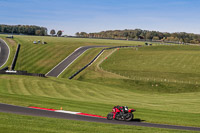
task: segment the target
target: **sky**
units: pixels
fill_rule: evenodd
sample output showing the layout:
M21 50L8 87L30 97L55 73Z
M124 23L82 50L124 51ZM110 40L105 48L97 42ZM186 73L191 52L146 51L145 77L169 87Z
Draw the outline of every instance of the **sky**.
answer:
M0 24L19 25L17 24L26 25L35 25L47 27L49 32L52 29L64 31L63 35L73 35L77 32L98 32L108 30L136 29L137 28L145 30L152 30L164 32L184 32L200 34L200 0L0 0Z

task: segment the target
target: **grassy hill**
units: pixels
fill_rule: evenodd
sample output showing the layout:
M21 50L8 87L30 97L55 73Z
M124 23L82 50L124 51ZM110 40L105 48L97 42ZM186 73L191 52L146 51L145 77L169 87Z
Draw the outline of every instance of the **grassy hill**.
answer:
M129 102L136 103L143 108L152 108L155 110L167 110L174 113L177 112L187 111L189 112L193 110L193 113L199 115L199 102L200 90L198 81L199 77L198 67L199 53L199 46L156 46L154 47L147 47L139 48L139 50L135 50L134 48L122 49L116 51L112 54L113 50L104 52L104 54L91 66L84 71L79 74L75 79L86 82L102 85L113 88L113 91L118 90L127 90L139 94L143 94L146 96L133 96ZM119 99L123 98L123 100L130 95L130 92L127 96L121 97L119 95ZM165 96L175 96L173 97L167 97ZM105 57L109 57L106 60ZM175 62L172 65L171 62ZM154 99L154 102L150 101ZM177 119L181 119L178 116ZM81 58L84 60L84 57ZM190 62L187 60L190 59ZM190 98L187 96L191 96ZM161 97L158 99L156 98Z
M52 69L55 66L69 55L76 49L81 46L94 45L104 45L108 46L123 45L130 45L145 44L142 42L136 42L124 41L110 40L90 39L69 38L57 37L51 37L31 36L16 36L18 35L14 36L14 41L21 44L21 47L18 59L16 66L16 70L25 70L32 73L46 73ZM33 44L33 41L38 41L38 40L47 42L48 43L44 45L42 44ZM5 38L5 34L0 36L1 37Z
M170 82L189 83L189 80L192 84L196 83L200 84L200 82L198 83L200 75L200 47L198 46L186 46L182 45L184 46L167 46L145 47L141 48L137 51L135 51L131 49L122 49L118 52L115 52L107 61L103 62L101 66L104 70L119 74L130 78L130 79L145 80L149 79L151 81L165 81Z
M200 47L194 46L164 46L160 45L151 47L142 47L137 50L134 48L125 48L117 50L106 50L98 59L98 60L72 80L67 79L70 75L89 62L101 49L91 49L86 52L79 58L58 78L45 78L22 76L0 75L0 102L5 103L24 106L35 106L58 109L62 106L64 110L78 111L106 116L111 110L114 105L126 105L137 110L135 116L147 122L180 125L199 127L200 120L198 119L200 107L200 103L199 99L200 95L199 68L199 53ZM111 46L118 45L134 45L143 44L143 42L138 42L110 40L83 39L67 38L46 37L24 36L15 36L14 42L22 44L22 46L17 63L17 70L29 70L27 72L46 73L73 51L80 46L93 45L107 45ZM49 43L44 45L40 44L33 44L33 40L43 40ZM21 117L17 115L13 117Z

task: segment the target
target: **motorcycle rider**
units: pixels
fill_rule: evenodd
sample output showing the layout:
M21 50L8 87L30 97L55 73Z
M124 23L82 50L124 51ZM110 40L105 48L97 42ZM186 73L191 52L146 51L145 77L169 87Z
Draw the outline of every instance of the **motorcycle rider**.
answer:
M120 112L119 107L121 106L118 105L113 107L113 113L114 111L113 115L113 119L115 119L116 115Z
M124 109L127 109L127 106L120 106L118 105L113 107L113 111L114 113L113 117L114 119L116 115L120 114L121 118L124 119L124 113L126 113L126 110Z
M126 106L122 106L116 105L118 106L114 106L112 110L112 112L111 112L107 115L107 119L110 120L114 119L119 120L131 121L134 117L135 116L131 113L137 111L134 109L128 109L128 107Z

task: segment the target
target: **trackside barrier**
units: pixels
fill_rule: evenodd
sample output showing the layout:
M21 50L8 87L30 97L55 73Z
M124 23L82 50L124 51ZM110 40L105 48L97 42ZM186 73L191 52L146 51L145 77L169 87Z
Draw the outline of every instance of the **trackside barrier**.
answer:
M35 76L42 77L46 77L45 74L31 73L26 72L28 71L14 71L15 66L17 61L17 59L19 52L20 48L20 44L19 43L14 57L12 63L11 67L11 71L8 70L8 67L6 67L0 70L0 74L16 75L20 75Z
M142 47L142 45L137 45L139 46L118 46L106 48L102 49L92 60L92 61L89 62L89 63L79 70L74 74L70 77L68 78L71 79L72 79L82 71L85 69L95 61L103 52L103 51L117 48L121 48L134 47Z
M16 63L19 52L20 48L20 44L18 44L17 50L13 59L12 65L11 66L11 70L14 70Z
M164 45L169 43L172 44L177 44L192 45L199 45L197 44L193 44L187 43L176 41L168 41L164 40L164 41L159 40L147 39L133 39L129 38L128 40L127 39L117 38L110 38L96 37L88 37L74 36L69 36L67 37L76 38L82 38L97 39L112 40L117 40L130 41L134 41L147 42L157 43L164 44Z
M12 71L4 70L0 70L0 74L4 74L13 75L20 75L33 76L42 77L46 77L45 74L29 73L26 71Z
M7 70L8 70L8 66L5 67L0 70L0 71Z

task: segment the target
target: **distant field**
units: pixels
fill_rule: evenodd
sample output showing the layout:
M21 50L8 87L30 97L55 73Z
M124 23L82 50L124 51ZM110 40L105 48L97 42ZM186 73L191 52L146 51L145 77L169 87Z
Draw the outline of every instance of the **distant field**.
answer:
M101 64L101 66L104 70L119 74L127 77L131 79L142 80L146 80L162 82L166 82L196 84L200 84L199 80L200 74L200 46L157 46L155 47L145 47L141 48L137 51L130 49L120 49L120 51L116 52L106 61Z

